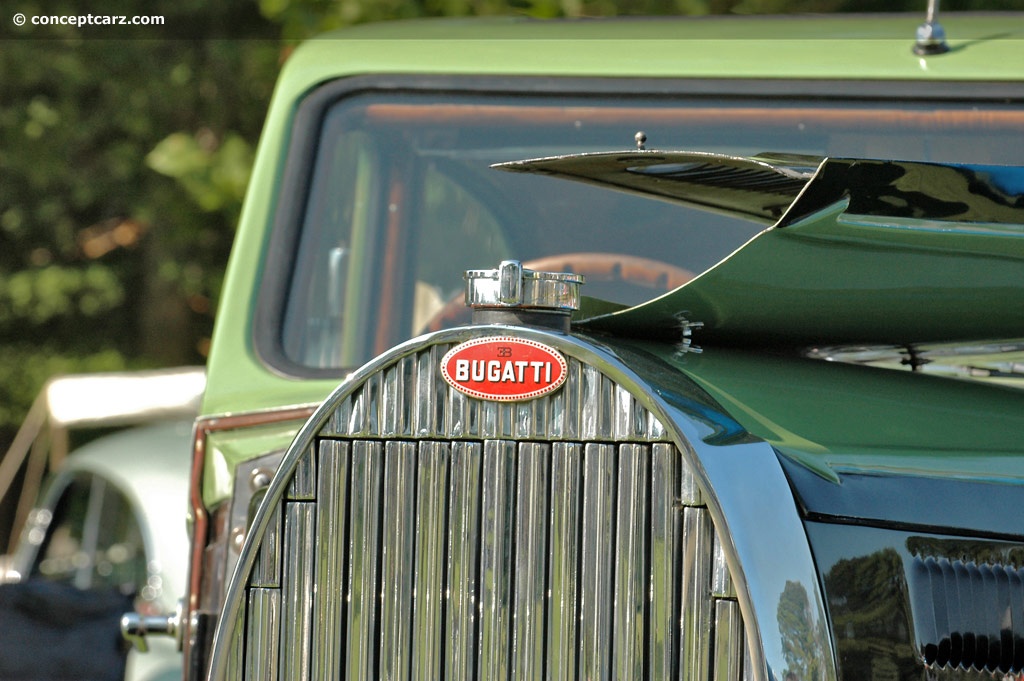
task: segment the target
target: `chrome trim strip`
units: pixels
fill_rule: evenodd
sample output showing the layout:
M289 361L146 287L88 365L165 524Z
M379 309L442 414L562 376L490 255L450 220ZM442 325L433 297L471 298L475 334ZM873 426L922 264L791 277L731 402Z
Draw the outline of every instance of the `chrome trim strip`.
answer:
M281 582L281 563L282 559L281 546L281 514L277 508L272 514L261 543L257 562L255 566L250 584L255 587L279 587Z
M451 451L450 513L449 520L448 594L446 620L447 641L445 651L446 670L451 681L469 681L475 677L475 643L477 639L478 612L475 597L478 587L478 563L476 549L480 542L482 446L477 443L454 442Z
M716 532L714 538L713 558L712 562L711 591L712 596L719 598L736 598L736 594L734 582L729 570L725 554L725 548L721 539Z
M519 466L516 496L518 504L515 525L516 539L515 576L512 678L524 681L543 678L545 618L547 588L546 577L548 541L547 537L549 513L548 504L550 445L545 444L525 443L519 446Z
M615 538L614 630L612 652L612 665L616 679L639 679L643 677L643 656L645 600L645 578L647 574L647 537L646 528L649 481L647 464L649 447L633 444L618 446L618 493Z
M381 415L383 400L381 395L383 390L382 386L383 378L380 374L376 374L367 381L365 389L366 395L366 402L364 414L365 421L364 428L364 433L368 435L373 434L375 435L381 433Z
M236 620L230 645L228 658L226 662L227 666L227 672L226 677L230 679L242 679L244 675L245 634L246 630L244 617L239 616Z
M251 678L260 679L277 678L279 670L280 589L253 588L249 592L248 604L249 620L247 626L247 637L245 654L246 666Z
M646 417L648 412L637 404L630 393L622 385L614 384L614 420L612 424L612 437L618 441L628 441L636 439L638 435L646 435L648 431L648 425Z
M450 455L448 445L440 442L421 442L418 449L416 508L412 518L416 526L414 588L415 600L414 607L405 614L413 613L412 679L419 681L435 681L441 677L442 624L444 585L444 554L448 491L447 487ZM393 488L396 495L401 488Z
M584 454L584 480L581 587L581 623L579 633L579 673L581 678L604 681L611 678L611 652L608 646L612 632L611 623L613 564L613 530L612 519L615 501L615 445L587 443Z
M671 445L657 443L651 446L651 471L650 566L651 579L649 657L650 671L648 679L668 679L675 668L677 643L675 634L677 622L673 621L679 590L675 571L676 563L675 557L680 550L680 527L681 517L679 459L676 448Z
M576 651L577 611L579 600L578 570L580 550L579 526L583 495L581 465L583 446L578 443L554 442L552 446L551 471L551 502L549 564L549 576L550 592L548 616L548 673L551 681L570 681L576 679Z
M580 400L581 362L571 357L567 360L569 368L567 378L561 390L549 396L551 407L551 425L549 435L553 440L580 440L579 429Z
M697 475L692 465L688 463L688 459L684 455L682 468L680 472L679 489L679 502L681 506L701 506L705 505ZM667 445L655 444L655 449L662 447L671 447Z
M385 447L381 569L380 675L385 679L407 679L413 653L412 630L408 616L413 610L414 543L416 530L416 504L411 495L399 493L403 489L415 489L417 462L416 444L407 441L386 441ZM352 538L353 545L361 540L355 533Z
M480 421L480 436L485 439L510 439L512 434L511 427L508 422L515 404L479 401Z
M514 567L510 544L516 501L513 491L516 470L516 443L512 441L486 440L483 447L482 505L480 573L480 606L481 610L478 677L486 679L507 679L510 654L512 617L510 593Z
M756 681L761 678L761 671L757 668L753 662L755 654L751 648L751 640L749 635L745 635L745 641L743 653L742 674L742 681ZM739 608L742 616L742 604ZM827 677L828 672L826 669L825 676Z
M449 415L444 407L446 403L444 396L449 393L453 396L460 393L451 389L440 376L440 364L444 349L440 346L432 346L428 352L421 355L416 371L417 391L424 398L416 400L416 421L412 430L419 436L426 436L431 433L448 432L451 428L445 424Z
M614 386L610 381L606 381L603 375L596 366L587 364L581 365L580 376L580 403L586 407L580 409L580 438L588 441L609 439L612 434L612 402Z
M416 385L411 379L416 369L416 357L409 356L401 359L393 366L384 372L384 379L382 383L381 415L381 427L380 435L386 437L406 437L412 435L412 424L413 406L416 400L407 398L405 394L407 390L414 390Z
M713 528L710 516L705 508L685 507L683 513L682 591L683 617L681 634L680 679L707 679L710 662L709 658L710 636L712 622L711 601L704 596L710 592L710 579Z
M282 580L281 661L280 678L298 681L306 681L309 677L312 632L311 619L313 584L313 568L315 548L315 504L307 502L286 503L285 517L284 552L285 557Z
M743 635L741 614L737 602L729 600L716 600L714 618L715 624L715 643L714 648L716 655L713 664L713 675L710 681L734 681L741 678L743 660L746 647Z
M429 406L446 411L443 417L441 431L448 437L457 439L477 430L478 408L479 402L449 387L445 381L441 380L434 390L427 393L423 402L428 402ZM443 349L434 347L431 353ZM429 436L429 432L422 432L423 437ZM447 402L447 409L443 408Z
M354 681L372 681L376 675L377 650L374 644L378 617L378 562L380 534L378 509L381 501L382 449L380 442L360 440L352 444L352 485L350 511L349 576L347 618L347 640L345 664L345 678Z
M296 467L294 475L287 492L287 498L293 500L315 500L316 478L315 457L309 456L303 456Z
M324 681L339 679L344 652L342 643L343 621L343 602L341 590L337 587L346 583L346 527L350 449L349 443L335 440L324 440L319 446L316 530L318 551L315 567L315 585L312 609L313 643L312 651L313 677Z

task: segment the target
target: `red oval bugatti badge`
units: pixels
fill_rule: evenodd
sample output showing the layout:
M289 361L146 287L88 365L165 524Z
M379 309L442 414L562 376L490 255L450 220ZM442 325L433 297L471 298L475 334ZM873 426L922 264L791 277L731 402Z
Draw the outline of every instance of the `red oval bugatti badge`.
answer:
M567 362L558 351L539 342L511 337L487 337L464 342L451 349L442 359L441 368L444 379L455 389L469 396L492 401L522 401L537 398L558 389L567 378Z

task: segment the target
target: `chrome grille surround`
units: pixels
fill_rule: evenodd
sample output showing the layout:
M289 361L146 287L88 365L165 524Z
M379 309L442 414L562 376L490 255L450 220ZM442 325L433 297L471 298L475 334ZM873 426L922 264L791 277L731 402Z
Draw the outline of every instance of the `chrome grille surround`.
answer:
M597 367L596 354L570 337L515 330L556 346L569 356L569 379L561 391L531 402L508 404L481 402L450 389L439 377L439 360L452 343L510 329L482 327L444 332L405 345L358 373L330 398L298 435L270 489L239 563L215 640L211 678L311 678L550 679L670 678L727 681L767 678L760 643L741 615L743 591L727 566L728 544L716 533L692 450L673 439L647 405Z

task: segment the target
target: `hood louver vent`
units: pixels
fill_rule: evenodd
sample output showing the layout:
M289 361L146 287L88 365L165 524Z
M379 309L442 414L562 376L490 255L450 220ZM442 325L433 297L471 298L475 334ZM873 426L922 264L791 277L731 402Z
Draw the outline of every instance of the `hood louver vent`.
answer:
M1005 674L1017 674L1024 670L1024 569L996 564L979 564L946 558L915 557L910 565L909 584L915 631L919 649L927 665L936 669L956 669Z

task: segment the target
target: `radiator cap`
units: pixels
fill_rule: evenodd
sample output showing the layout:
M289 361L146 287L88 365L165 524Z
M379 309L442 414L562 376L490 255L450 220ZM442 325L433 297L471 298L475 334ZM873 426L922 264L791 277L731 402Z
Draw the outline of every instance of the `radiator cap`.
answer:
M585 281L585 277L580 274L544 272L525 269L519 260L504 260L495 270L470 270L465 273L466 287L466 304L473 309L473 323L512 323L568 329L569 315L580 307L580 287Z

